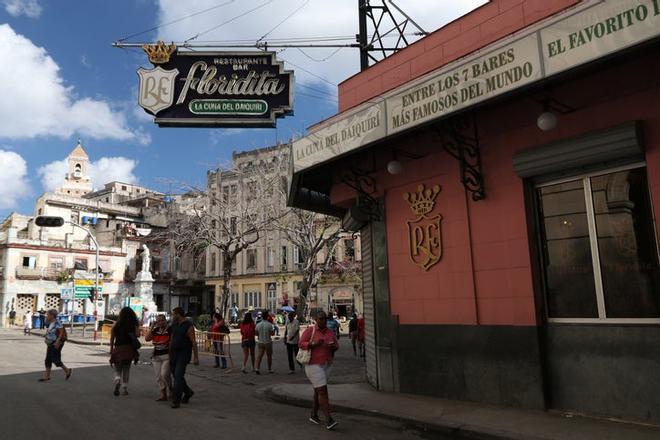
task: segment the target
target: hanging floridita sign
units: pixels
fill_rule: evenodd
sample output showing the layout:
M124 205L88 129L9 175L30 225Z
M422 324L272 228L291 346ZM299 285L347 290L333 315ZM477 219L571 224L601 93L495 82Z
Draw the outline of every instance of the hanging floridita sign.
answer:
M155 116L155 122L160 126L213 127L275 127L277 118L293 113L293 73L283 69L283 64L276 60L274 52L180 52L174 44L167 45L160 41L156 44L142 46L155 68L149 69L140 68L137 72L140 80L139 95L139 105L147 112Z

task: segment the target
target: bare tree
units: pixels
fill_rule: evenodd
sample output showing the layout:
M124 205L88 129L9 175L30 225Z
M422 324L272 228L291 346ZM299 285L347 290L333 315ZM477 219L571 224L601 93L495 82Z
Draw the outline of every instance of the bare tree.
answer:
M288 241L297 247L303 277L300 288L298 300L298 315L305 314L310 289L317 284L321 275L331 269L334 264L333 257L336 246L343 233L338 219L309 211L298 209L291 209L286 215L274 223L275 227L284 233Z
M237 256L242 252L259 241L262 236L280 216L286 215L286 210L276 196L281 185L280 177L283 160L264 163L238 164L234 162L230 167L222 167L209 174L209 183L205 189L187 187L189 203L180 204L177 215L171 215L167 235L172 242L177 253L208 250L209 252L218 251L222 269L221 273L223 281L219 307L222 314L226 314L231 293L230 286Z

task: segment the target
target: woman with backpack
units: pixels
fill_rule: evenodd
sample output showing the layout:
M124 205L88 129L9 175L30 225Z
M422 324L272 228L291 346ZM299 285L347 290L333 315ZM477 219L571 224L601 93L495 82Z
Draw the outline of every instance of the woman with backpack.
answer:
M46 318L48 323L45 339L47 349L45 363L46 368L43 377L39 379L40 383L50 380L51 369L53 364L61 368L65 373L66 381L70 378L72 372L72 368L68 368L61 362L61 354L64 344L67 339L66 331L58 318L58 310L52 309L47 312Z
M120 312L118 318L111 331L110 346L110 363L114 370L114 385L113 394L118 397L121 388L121 395L128 395L127 387L129 380L130 368L131 362L137 362L139 358L139 349L141 345L138 339L139 333L139 321L134 311L129 307L123 307Z

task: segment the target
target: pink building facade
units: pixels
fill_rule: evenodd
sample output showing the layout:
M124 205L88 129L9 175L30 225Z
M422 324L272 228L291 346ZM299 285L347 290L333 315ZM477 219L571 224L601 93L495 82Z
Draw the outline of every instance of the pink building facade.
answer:
M660 422L660 344L660 271L655 220L660 204L660 64L660 2L653 0L595 1L537 0L494 0L340 84L340 114L311 128L309 135L293 144L294 168L290 204L343 217L345 228L361 231L368 346L367 372L369 381L380 389L539 409L553 409Z

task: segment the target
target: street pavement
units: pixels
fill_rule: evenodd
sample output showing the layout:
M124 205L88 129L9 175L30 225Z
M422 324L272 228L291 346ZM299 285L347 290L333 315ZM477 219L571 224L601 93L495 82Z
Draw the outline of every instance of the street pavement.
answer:
M212 357L202 356L200 367L189 365L189 383L196 393L189 403L175 410L166 403L154 401L157 393L153 371L148 363L149 349L144 347L141 354L142 363L131 368L129 396L112 396L112 372L108 362L108 347L67 343L63 350L63 362L74 370L71 379L66 382L62 370L54 371L50 382L38 383L43 367L45 345L39 336L25 336L17 329L0 329L0 438L16 440L43 438L64 439L207 438L211 436L229 436L237 438L302 439L327 439L347 434L355 439L399 439L442 438L408 427L406 423L362 414L340 413L335 417L340 423L336 431L329 432L308 422L309 409L275 403L255 391L261 388L281 383L308 384L301 371L289 376L284 345L281 341L275 341L274 374L243 374L240 370L240 346L233 346L232 353L236 368L229 370L214 369ZM347 339L343 338L336 360L334 374L343 383L361 383L364 375L362 362L354 358Z

